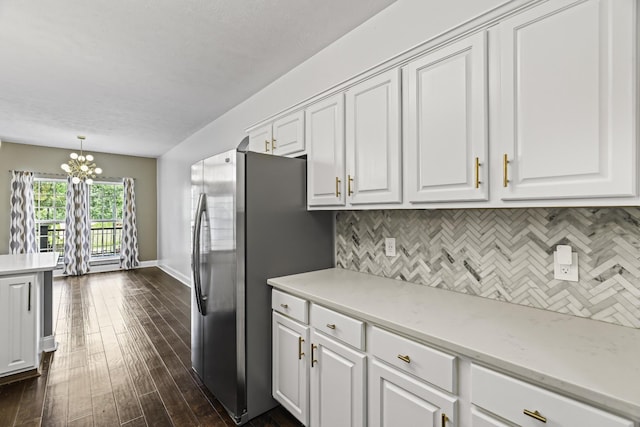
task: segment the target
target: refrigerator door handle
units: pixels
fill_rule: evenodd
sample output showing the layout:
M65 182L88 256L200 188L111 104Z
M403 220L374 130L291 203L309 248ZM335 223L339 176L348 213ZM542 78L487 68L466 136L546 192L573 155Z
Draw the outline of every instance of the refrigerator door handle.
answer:
M201 193L199 197L195 218L195 222L193 231L192 266L194 282L194 289L198 312L204 315L202 300L201 275L200 268L200 249L202 218L206 211L206 193Z

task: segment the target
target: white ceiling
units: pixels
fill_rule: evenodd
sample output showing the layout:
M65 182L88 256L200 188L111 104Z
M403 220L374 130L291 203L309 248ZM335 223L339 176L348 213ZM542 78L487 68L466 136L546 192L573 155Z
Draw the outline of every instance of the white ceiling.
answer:
M85 148L94 151L155 157L161 155L199 129L395 1L391 0L196 0L0 0L0 140L77 149L77 134L87 135Z

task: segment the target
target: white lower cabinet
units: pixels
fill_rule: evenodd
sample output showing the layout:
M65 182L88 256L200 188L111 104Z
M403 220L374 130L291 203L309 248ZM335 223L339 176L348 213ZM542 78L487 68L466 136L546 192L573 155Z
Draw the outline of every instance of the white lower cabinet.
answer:
M311 427L366 427L365 412L365 354L350 348L313 330L311 330L311 356L310 397Z
M491 416L480 411L475 407L471 407L471 427L511 427L510 425L503 422Z
M369 427L415 426L434 427L450 427L457 426L457 398L448 395L411 376L407 375L376 360L371 360L369 374Z
M555 427L634 427L634 422L538 387L479 366L472 364L471 369L471 403L522 427L538 427L543 424Z
M37 328L37 288L36 275L22 275L20 276L0 278L0 344L0 375L9 374L36 368L37 354L37 341L38 337Z
M308 368L308 357L305 351L309 338L309 327L275 312L273 312L273 345L272 392L275 399L301 422L305 425L309 425L308 399L309 401L308 384L309 373Z

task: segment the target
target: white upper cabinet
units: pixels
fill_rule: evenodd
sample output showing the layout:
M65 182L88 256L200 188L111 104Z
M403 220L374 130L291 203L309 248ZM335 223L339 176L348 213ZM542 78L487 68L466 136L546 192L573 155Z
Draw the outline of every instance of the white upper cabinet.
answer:
M500 139L493 162L501 167L502 179L498 187L502 200L633 196L636 192L636 136L635 131L636 107L635 0L560 0L542 4L499 23L500 82Z
M402 202L401 185L401 143L400 120L400 69L393 69L355 85L346 92L346 105L347 199L351 205L386 203L398 203Z
M345 206L345 182L344 178L345 170L344 121L344 95L340 93L310 106L305 110L305 138L308 143L307 179L308 191L308 206Z
M482 32L435 51L410 63L403 69L405 105L405 158L407 199L410 203L444 201L486 200L488 196L487 173L487 71L486 32Z
M271 154L272 150L272 127L271 123L260 127L253 130L249 133L249 151L258 152L260 153Z
M305 147L304 120L304 111L299 111L292 114L288 115L273 122L272 154L283 156L303 151Z
M274 121L253 129L249 133L249 150L261 153L279 155L281 156L302 154L305 149L304 120L304 111L298 111L282 117Z

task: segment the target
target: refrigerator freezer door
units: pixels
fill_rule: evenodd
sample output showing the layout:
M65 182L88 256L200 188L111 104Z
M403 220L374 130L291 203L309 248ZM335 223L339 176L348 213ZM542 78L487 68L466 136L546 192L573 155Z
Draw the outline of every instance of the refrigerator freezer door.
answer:
M236 154L234 150L204 160L204 190L206 194L209 220L209 237L211 244L208 261L211 278L206 283L203 279L202 290L204 303L203 328L203 342L204 374L202 378L204 383L230 413L238 418L244 410L244 401L239 401L238 382L236 307L237 309L236 282L237 257L236 250L236 218L235 214L236 192Z
M200 258L197 253L194 247L196 236L200 233L201 240L201 227L196 228L196 219L200 214L198 210L199 203L203 188L203 162L200 161L191 166L191 252L192 256L191 263L192 270L191 291L191 307L192 311L191 318L191 360L194 371L202 378L204 371L203 351L202 347L203 337L203 330L202 317L200 314L200 299L196 292L196 275L199 275L198 271L202 271L202 266L197 265Z

